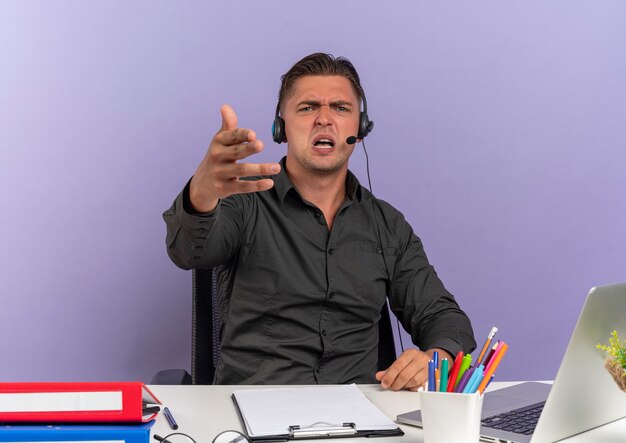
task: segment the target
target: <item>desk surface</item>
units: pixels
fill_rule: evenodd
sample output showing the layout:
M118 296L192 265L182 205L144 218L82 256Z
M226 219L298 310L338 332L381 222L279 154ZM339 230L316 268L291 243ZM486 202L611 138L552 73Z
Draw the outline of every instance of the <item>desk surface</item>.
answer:
M211 443L216 434L225 430L243 430L231 396L234 389L253 389L275 387L275 386L175 386L152 385L151 389L172 412L179 426L178 432L184 432L193 437L197 443ZM377 385L360 385L359 387L371 401L375 404L389 417L395 421L397 415L412 410L419 409L419 396L415 393L407 391L396 392L383 390ZM626 418L562 441L569 443L612 443L623 442L626 434ZM406 434L402 437L377 438L375 443L423 443L422 429L413 426L399 425ZM172 432L163 414L159 414L157 421L152 429L152 435L157 434L164 436ZM515 383L494 382L488 389L492 390L508 386ZM361 438L351 439L342 439L333 441L363 443L365 439Z

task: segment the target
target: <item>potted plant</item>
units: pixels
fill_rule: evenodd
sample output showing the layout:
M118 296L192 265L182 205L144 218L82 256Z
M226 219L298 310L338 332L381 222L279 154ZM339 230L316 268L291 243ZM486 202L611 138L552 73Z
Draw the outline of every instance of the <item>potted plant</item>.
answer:
M604 351L609 355L605 363L606 368L622 391L626 392L626 341L621 342L618 333L614 330L609 339L609 345L597 344L597 348Z

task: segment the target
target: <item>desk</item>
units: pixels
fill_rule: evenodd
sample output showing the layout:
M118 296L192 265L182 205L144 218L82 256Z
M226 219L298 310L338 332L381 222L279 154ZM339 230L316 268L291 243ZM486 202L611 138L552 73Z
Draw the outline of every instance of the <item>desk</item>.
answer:
M199 443L211 443L215 435L224 430L243 430L231 396L233 390L266 388L275 386L176 386L153 385L150 387L163 403L170 408L179 426L178 431L172 431L162 413L161 413L152 429L152 435L157 434L164 436L172 432L183 432L189 434ZM360 385L359 387L369 399L394 421L397 415L419 408L419 395L409 391L396 392L383 390L377 385ZM569 443L616 443L625 441L626 429L626 418L562 441ZM406 434L402 437L375 438L375 443L423 443L422 429L407 425L399 425ZM344 438L335 441L343 443L365 443L373 440L361 438L348 439ZM501 388L515 384L508 382L495 382L490 385L489 390Z

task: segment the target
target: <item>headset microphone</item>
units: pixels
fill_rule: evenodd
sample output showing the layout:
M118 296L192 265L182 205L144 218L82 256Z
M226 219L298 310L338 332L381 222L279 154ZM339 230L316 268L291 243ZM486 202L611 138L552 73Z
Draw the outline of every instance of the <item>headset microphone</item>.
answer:
M347 138L346 141L347 144L352 145L356 143L357 142L357 138L355 136L351 136Z

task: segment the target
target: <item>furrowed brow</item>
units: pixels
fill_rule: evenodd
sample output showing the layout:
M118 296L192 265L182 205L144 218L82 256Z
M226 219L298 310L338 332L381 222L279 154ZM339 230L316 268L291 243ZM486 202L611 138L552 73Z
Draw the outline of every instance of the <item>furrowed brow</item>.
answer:
M352 105L353 104L349 101L341 100L336 100L338 101L333 101L330 103L332 107L333 106L344 106L351 107Z
M353 106L352 102L344 100L337 100L335 101L331 101L329 105L332 106L345 106L349 107ZM299 101L298 106L306 105L313 106L322 106L321 102L317 100L304 100L300 102Z
M320 106L321 104L319 101L315 100L304 100L300 102L299 101L298 106L306 105L315 106Z

